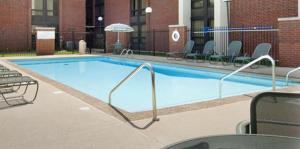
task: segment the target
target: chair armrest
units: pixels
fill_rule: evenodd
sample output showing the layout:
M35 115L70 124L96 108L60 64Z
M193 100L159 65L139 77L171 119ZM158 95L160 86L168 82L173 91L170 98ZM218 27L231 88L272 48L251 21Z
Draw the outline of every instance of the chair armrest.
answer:
M250 121L249 120L246 120L239 122L236 127L236 134L249 134L250 132Z

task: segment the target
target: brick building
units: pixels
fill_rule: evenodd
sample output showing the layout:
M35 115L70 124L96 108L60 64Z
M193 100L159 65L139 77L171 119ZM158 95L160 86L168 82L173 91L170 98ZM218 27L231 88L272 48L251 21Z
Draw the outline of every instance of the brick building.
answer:
M85 0L0 0L0 34L1 32L0 41L0 50L21 50L30 49L32 46L32 33L34 32L34 28L38 26L49 27L55 27L57 31L67 31L72 29L78 31L85 31L85 23L86 19L85 10Z
M222 0L116 0L13 0L0 0L0 9L2 13L0 15L0 50L15 50L32 48L32 34L36 26L55 27L58 33L57 41L63 40L64 41L74 40L74 35L72 31L76 32L75 40L86 39L90 48L105 48L110 52L117 37L117 33L104 33L104 27L113 23L123 23L131 25L136 31L130 34L121 34L121 41L124 45L128 45L133 49L145 50L154 49L158 49L161 51L167 51L182 48L182 44L172 44L170 38L170 32L173 30L180 30L184 34L184 40L192 39L196 41L196 49L200 49L206 41L214 38L218 41L217 37L207 35L195 34L195 32L200 31L206 27L212 27L228 26L232 27L255 26L270 26L275 29L280 29L272 37L274 41L272 53L282 66L293 66L300 65L300 61L291 62L287 60L291 53L298 54L299 47L297 39L298 15L298 0L253 0L249 1L239 0L231 0L230 5ZM256 43L262 41L258 38L253 40L253 36L246 36L242 39L247 39L245 44L252 43L252 45L244 48L244 52L252 52L246 50L253 49ZM153 9L152 14L145 14L145 8L149 6ZM98 17L102 17L104 21L98 21ZM293 17L288 19L282 19L280 18ZM226 16L230 11L230 17Z

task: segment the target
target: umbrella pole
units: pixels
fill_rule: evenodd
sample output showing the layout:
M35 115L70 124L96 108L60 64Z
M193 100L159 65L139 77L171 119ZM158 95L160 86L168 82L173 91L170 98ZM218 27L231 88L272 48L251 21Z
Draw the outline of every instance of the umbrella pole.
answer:
M119 31L118 34L118 44L120 42L119 37Z

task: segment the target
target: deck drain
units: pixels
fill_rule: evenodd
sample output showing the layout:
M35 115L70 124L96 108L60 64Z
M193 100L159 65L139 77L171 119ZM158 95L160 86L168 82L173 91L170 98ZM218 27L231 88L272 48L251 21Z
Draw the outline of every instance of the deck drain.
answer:
M89 111L90 109L90 107L82 107L80 108L79 109L79 110L84 111Z
M56 95L59 94L63 94L65 92L61 91L55 91L52 93Z

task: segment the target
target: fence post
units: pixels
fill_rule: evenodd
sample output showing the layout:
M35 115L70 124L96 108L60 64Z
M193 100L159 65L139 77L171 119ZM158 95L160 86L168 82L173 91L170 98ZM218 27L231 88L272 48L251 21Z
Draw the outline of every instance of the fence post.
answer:
M76 47L75 40L75 32L73 28L72 33L72 38L73 44L72 51L73 49L72 53L76 52L75 51L75 45Z
M152 40L153 44L152 42L153 50L153 56L157 55L156 54L156 47L155 43L156 45L155 40L156 40L155 35L155 29L153 29L152 36Z
M4 49L1 49L1 54L3 58L4 56L4 52L5 54L4 50L5 46L5 41L6 37L5 39L6 35L5 37L5 31L3 30L1 30L1 32L3 39L0 39L2 42L3 40L3 44L0 45L4 46L2 48Z

